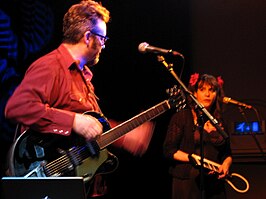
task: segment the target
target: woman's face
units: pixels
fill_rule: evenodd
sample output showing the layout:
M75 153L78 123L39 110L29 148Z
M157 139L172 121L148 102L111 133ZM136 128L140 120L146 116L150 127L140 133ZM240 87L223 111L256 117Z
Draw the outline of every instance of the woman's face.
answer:
M202 104L206 109L210 110L210 109L215 101L216 99L217 93L212 86L206 83L204 83L201 88L200 86L196 92L194 92L194 96L197 98L198 102Z

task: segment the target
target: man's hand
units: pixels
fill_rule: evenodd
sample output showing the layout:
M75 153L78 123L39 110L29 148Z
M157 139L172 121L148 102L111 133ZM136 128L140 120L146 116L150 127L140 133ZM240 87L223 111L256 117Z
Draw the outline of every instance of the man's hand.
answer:
M76 113L75 116L73 126L74 133L75 132L83 137L87 140L91 140L95 139L102 134L103 130L103 127L101 123L94 117L90 115L85 115Z

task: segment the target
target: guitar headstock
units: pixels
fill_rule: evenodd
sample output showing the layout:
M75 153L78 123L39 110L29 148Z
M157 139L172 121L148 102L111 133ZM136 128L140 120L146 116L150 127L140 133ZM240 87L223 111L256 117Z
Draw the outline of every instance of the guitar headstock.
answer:
M179 111L186 107L186 95L185 95L183 90L181 89L176 85L173 86L173 87L166 90L166 93L170 96L169 100L168 100L171 107L172 108L176 108L177 110L175 111Z

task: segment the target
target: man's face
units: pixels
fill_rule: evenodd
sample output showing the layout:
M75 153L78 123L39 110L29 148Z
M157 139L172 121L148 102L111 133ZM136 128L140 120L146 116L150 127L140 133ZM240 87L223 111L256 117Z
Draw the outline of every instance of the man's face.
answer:
M88 61L89 65L94 65L98 63L99 61L101 50L105 47L105 43L107 39L106 34L107 31L105 30L107 29L106 24L104 21L100 20L99 19L95 27L90 32L90 41L88 46L90 55Z

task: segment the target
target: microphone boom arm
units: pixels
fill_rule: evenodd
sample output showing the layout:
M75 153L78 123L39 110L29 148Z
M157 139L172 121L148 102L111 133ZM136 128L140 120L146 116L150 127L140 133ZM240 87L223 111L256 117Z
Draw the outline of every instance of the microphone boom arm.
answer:
M160 61L173 76L177 81L183 89L191 98L196 104L199 109L208 117L210 121L217 130L223 137L226 141L229 138L227 133L222 129L217 120L217 119L214 118L202 104L198 102L198 101L194 96L188 89L176 74L174 70L173 69L173 64L168 64L165 60L163 56L159 55L157 56L159 63Z

